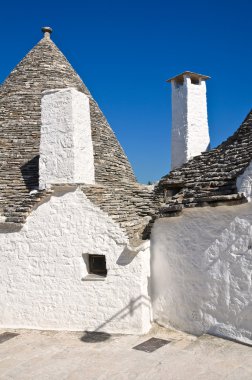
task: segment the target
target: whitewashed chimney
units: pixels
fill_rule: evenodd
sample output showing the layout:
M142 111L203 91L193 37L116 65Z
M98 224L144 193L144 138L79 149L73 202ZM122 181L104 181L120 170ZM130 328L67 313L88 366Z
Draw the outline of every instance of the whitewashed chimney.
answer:
M85 94L80 92L73 88L49 90L42 93L41 112L41 119L42 123L41 130L40 150L39 171L39 185L40 189L46 188L53 184L70 184L85 183L90 184L94 183L94 162L93 147L91 135L91 129L89 99Z
M172 169L180 167L184 163L185 163L195 156L199 155L204 152L209 148L210 141L209 134L207 110L206 89L206 80L211 77L187 71L185 72L168 80L167 82L171 82L172 86L172 149L171 167Z

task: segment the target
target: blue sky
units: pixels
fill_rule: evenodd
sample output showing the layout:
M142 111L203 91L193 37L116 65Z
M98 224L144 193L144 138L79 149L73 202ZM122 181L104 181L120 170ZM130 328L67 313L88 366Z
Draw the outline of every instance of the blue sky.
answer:
M252 107L252 67L251 28L252 0L191 1L147 0L88 0L66 0L20 1L1 2L1 60L0 81L2 82L14 67L42 36L40 28L45 25L51 26L54 30L52 38L68 59L79 74L97 101L111 125L126 153L140 182L155 181L170 171L171 91L170 86L164 80L185 70L195 71L212 77L207 83L209 124L212 148L217 145L235 131Z

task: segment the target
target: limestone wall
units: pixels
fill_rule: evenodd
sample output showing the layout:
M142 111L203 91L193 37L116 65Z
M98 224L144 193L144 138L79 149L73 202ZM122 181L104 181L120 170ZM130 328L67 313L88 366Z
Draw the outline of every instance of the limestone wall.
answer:
M148 293L149 263L150 259L148 243L133 252L127 247L128 239L117 224L102 211L88 200L81 190L64 192L62 188L58 191L36 208L28 218L26 223L20 231L14 231L1 229L0 239L0 327L72 330L96 330L121 333L142 333L148 331L150 324L150 305ZM85 258L88 253L106 255L108 273L106 277L97 281L89 278Z
M178 217L160 219L156 222L152 231L152 269L153 283L154 317L160 323L164 325L171 325L179 329L198 335L207 332L252 343L252 236L252 204L244 204L235 206L221 206L214 208L207 207L189 210L184 210L182 216Z

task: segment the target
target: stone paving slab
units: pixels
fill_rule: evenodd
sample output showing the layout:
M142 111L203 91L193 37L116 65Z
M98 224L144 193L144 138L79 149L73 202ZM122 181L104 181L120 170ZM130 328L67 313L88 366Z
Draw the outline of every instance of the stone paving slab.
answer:
M21 334L0 344L0 379L9 380L126 380L205 380L252 380L252 347L247 346L207 335L202 336L198 338L184 333L155 326L149 334L142 336L126 336L103 334L86 334L79 332L63 332L49 331L0 329L0 334L7 331ZM134 350L133 347L153 337L170 340L172 342L151 353Z

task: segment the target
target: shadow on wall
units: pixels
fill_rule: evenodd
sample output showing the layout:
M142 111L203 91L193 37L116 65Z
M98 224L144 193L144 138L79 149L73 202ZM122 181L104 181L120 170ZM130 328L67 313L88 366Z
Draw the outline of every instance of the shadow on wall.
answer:
M88 343L93 343L102 342L110 339L111 335L111 334L102 331L102 329L112 321L115 319L119 319L119 320L123 319L128 315L133 316L135 310L136 310L140 307L144 306L148 308L149 310L149 314L151 313L150 306L150 301L148 297L141 295L136 298L132 298L127 306L126 306L102 324L99 326L93 331L85 331L85 334L79 339L82 341Z
M135 257L137 253L133 254L131 252L126 246L118 258L116 262L116 264L121 266L125 266L131 263Z
M23 165L20 170L25 183L27 189L30 191L34 189L38 189L39 185L39 154L32 159Z
M153 305L155 301L158 297L159 296L159 292L157 291L158 287L155 282L154 264L155 258L155 253L154 244L151 244L150 247L150 276L148 279L148 293L150 297L151 303Z
M157 217L156 215L152 215L151 218L148 223L144 228L143 232L142 233L142 238L143 240L147 240L150 239L151 235L152 228L154 224ZM154 192L153 201L156 202L155 196L156 197L155 193ZM158 205L157 209L157 211L159 207Z

